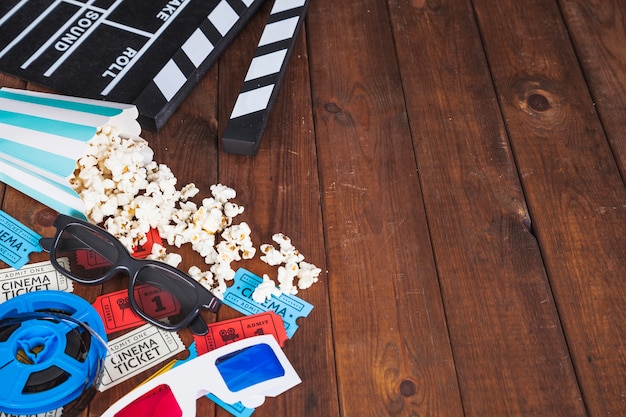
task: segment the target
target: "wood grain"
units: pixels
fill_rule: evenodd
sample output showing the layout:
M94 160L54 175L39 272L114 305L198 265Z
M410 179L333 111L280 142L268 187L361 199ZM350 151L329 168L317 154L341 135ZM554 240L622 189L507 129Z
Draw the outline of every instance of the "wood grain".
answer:
M399 74L396 67L392 34L389 29L387 9L381 2L362 1L357 8L347 2L320 2L309 11L309 49L313 98L327 250L333 327L341 409L344 416L372 416L457 415L461 413L455 375L428 233L408 121L406 116Z
M626 3L619 1L592 1L566 0L559 3L567 24L576 54L597 112L623 177L626 169L626 120L623 113L626 108L626 51Z
M297 294L315 306L284 350L304 382L277 398L268 399L254 416L317 417L457 417L510 416L601 417L624 415L626 386L625 277L626 273L626 143L624 110L626 106L626 3L616 0L399 0L350 2L313 0L257 156L228 155L221 150L220 138L272 5L267 1L160 132L141 132L155 151L155 160L171 167L180 187L192 181L201 191L197 201L210 195L210 185L221 182L239 192L235 201L246 208L237 220L249 223L254 244L271 243L274 232L287 234L306 259L323 269L318 283ZM55 212L0 182L1 209L44 236L52 235ZM116 400L153 373L157 367L96 397L82 416L98 416ZM75 292L92 302L99 294L125 287L120 280L95 287L75 286ZM197 415L226 417L229 413L201 398ZM237 264L259 274L277 272L257 258ZM204 262L188 248L182 248L182 270ZM0 86L41 89L0 73ZM225 306L217 315L203 313L208 322L240 316ZM187 345L193 340L187 329L179 333ZM46 254L34 254L31 261L45 260Z
M532 225L491 81L477 26L469 2L438 2L436 9L427 4L417 7L409 1L394 1L391 10L408 112L410 118L429 224L463 402L465 416L536 415L541 411L549 415L583 416L585 412L580 403L575 374L567 355L567 349L539 248L530 230Z
M272 234L283 233L292 239L293 245L310 261L323 270L319 282L297 294L315 306L308 318L299 320L299 328L292 340L288 341L284 350L300 375L309 374L300 385L275 399L267 399L266 404L255 412L255 416L273 416L277 415L302 416L308 415L339 416L333 346L330 318L329 278L326 274L325 245L323 231L314 129L311 110L311 90L309 82L307 47L303 28L290 62L289 67L256 157L219 153L219 179L239 191L238 199L246 210L242 215L253 231L253 240L259 244L266 243L277 245L272 241ZM220 60L220 85L219 120L228 120L269 11L272 2L267 2L258 15L245 29ZM249 268L259 274L266 273L276 277L276 268L256 262ZM218 416L228 416L223 410L219 410ZM225 129L225 123L220 123L220 133Z
M625 272L626 190L594 106L573 49L567 46L568 34L556 3L531 1L521 4L514 2L495 2L479 0L475 3L493 76L531 214L536 235L540 246L581 388L584 403L592 416L623 414L626 365L623 361L625 338L623 323L626 319L624 300L626 292L621 284ZM489 25L505 19L508 25ZM526 14L533 14L533 19L525 18Z

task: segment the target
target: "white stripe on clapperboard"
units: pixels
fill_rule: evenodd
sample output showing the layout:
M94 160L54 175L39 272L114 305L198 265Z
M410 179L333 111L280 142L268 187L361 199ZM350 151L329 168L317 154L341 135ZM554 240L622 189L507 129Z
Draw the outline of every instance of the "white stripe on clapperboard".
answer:
M153 81L164 97L169 102L179 90L183 87L187 80L185 76L173 59L170 59L154 78ZM199 28L191 35L182 46L182 50L196 68L206 59L213 50L214 46L206 36ZM238 14L226 0L222 0L209 14L207 18L211 23L223 37L230 31L240 18ZM244 4L248 7L256 0L243 0Z
M53 35L49 38L47 42L24 63L20 66L24 70L45 51L80 15L84 13L86 9L97 11L103 14L104 10L100 8L91 6L90 5L95 0L91 0L87 3L81 3L70 0L56 0L41 14L17 37L0 53L0 57L10 50L34 29L40 24L40 22L56 9L61 3L68 3L79 7L76 13ZM14 13L24 4L19 4L11 11L10 15Z
M245 77L244 81L260 78L271 74L279 72L283 62L287 53L287 49L283 49L253 58L247 73Z
M48 49L55 40L81 15L87 10L93 10L103 14L90 27L79 40L72 45L44 74L44 76L51 76L56 70L89 36L100 24L104 24L146 37L148 41L135 56L132 62L125 66L123 70L103 90L102 94L107 95L119 81L125 75L166 28L175 20L174 18L188 3L183 3L165 23L154 34L144 31L106 19L124 0L118 0L106 10L92 5L95 0L89 0L86 4L72 0L55 0L48 8L29 24L25 30L19 35L0 52L0 58L18 44L63 2L78 6L79 10L52 36L26 62L21 65L22 70L26 68ZM28 1L24 0L13 8L11 12L1 20L0 25L4 22Z
M74 21L84 14L86 9L94 10L104 14L105 10L99 8L91 7L93 0L85 4L79 4L79 8L75 14L48 39L25 63L21 65L21 69L25 69L49 48L62 34L66 32L68 27L74 23ZM64 52L62 56L49 68L44 72L44 76L48 77L52 75L56 69L65 61L82 41L87 38L92 31L98 26L94 22L84 33L77 42L74 43L71 48ZM103 14L98 20L99 20L105 15ZM67 3L67 0L62 1ZM115 8L116 4L112 7Z
M180 13L190 2L183 2L166 21L153 35L136 54L130 64L126 65L110 83L102 90L101 94L105 96L111 91L140 58L152 45L175 19Z
M275 84L271 84L248 91L240 93L235 103L230 119L239 117L265 109L269 103ZM254 57L251 63L245 78L246 81L274 74L278 74L282 66L287 53L287 49L277 50L266 54ZM296 16L268 24L264 29L259 42L258 47L269 45L293 37L300 17ZM270 13L270 16L277 13L303 6L306 0L276 0Z
M28 3L28 0L21 0L18 4L13 7L10 11L1 18L0 19L0 26L1 26L14 14L23 6Z
M182 49L186 55L191 61L196 68L199 67L204 60L211 52L214 48L214 46L202 31L202 30L198 28L194 32L184 44L183 43Z
M53 10L64 0L57 0L53 3L29 25L4 48L0 53L0 58L10 51L14 46L21 42L21 40L25 37ZM13 11L14 13L18 9L22 7L24 3L20 3Z

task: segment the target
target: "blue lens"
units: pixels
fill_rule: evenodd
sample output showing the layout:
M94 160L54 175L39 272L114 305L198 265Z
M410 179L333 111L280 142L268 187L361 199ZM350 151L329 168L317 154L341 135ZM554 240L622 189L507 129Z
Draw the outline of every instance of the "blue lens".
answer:
M232 353L221 357L216 360L216 366L227 386L233 392L237 392L262 382L286 375L285 371L273 350L268 344L261 343Z

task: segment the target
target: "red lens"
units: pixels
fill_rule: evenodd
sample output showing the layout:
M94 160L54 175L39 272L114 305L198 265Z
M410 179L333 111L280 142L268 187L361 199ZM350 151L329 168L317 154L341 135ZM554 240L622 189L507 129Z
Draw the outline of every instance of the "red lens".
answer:
M135 400L123 409L116 413L114 417L182 417L182 411L176 399L168 385L162 384L153 389Z

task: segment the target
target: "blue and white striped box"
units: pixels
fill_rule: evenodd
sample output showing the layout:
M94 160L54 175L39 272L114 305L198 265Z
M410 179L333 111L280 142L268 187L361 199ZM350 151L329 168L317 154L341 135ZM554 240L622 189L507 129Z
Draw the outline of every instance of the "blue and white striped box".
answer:
M0 88L0 181L24 193L59 212L77 217L85 218L84 207L78 195L70 186L68 180L76 168L77 160L85 154L88 141L95 136L99 128L108 125L117 129L122 136L138 136L142 129L137 121L138 111L134 105L116 103L7 88Z

